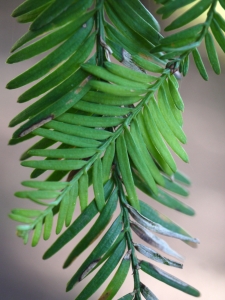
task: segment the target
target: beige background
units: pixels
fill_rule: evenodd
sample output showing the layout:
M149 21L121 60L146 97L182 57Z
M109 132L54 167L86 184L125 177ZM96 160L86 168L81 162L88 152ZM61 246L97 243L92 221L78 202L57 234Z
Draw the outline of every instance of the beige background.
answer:
M191 218L172 211L156 204L153 200L147 200L155 207L181 225L202 241L197 250L193 249L178 241L170 241L170 245L186 257L183 270L164 269L196 287L201 291L203 300L225 300L225 258L224 254L225 246L224 232L225 226L225 190L224 169L225 165L224 152L225 138L224 134L225 116L225 83L224 79L225 61L223 56L223 72L221 76L217 76L212 73L210 66L206 63L209 74L209 82L205 83L197 73L195 67L191 65L191 71L186 78L181 81L181 91L185 104L185 130L188 137L188 142L185 148L190 155L190 163L186 165L179 162L180 169L188 174L192 180L191 196L185 201L196 209L196 216ZM81 284L68 294L64 293L66 283L79 266L80 258L67 270L62 270L61 267L67 254L76 242L72 241L64 250L48 261L42 261L41 256L55 238L47 242L42 242L35 248L23 245L21 240L15 236L15 222L9 220L7 215L12 208L26 206L26 200L17 199L13 196L14 192L20 189L20 181L28 178L30 170L20 167L19 160L20 154L28 147L28 143L15 146L6 146L13 130L7 128L8 122L25 106L17 104L16 100L23 89L14 91L8 91L4 89L7 82L32 64L35 60L22 63L18 65L6 65L4 62L12 45L25 31L26 26L17 24L10 16L11 10L22 1L16 0L6 1L0 0L0 61L1 109L0 146L1 160L0 164L1 176L0 184L1 208L0 213L1 229L0 234L1 256L0 289L1 299L8 300L31 299L35 300L46 299L74 299L76 294L81 290ZM192 298L149 277L142 274L141 278L161 300L183 300ZM130 275L120 295L121 296L132 289L132 279L130 270ZM97 299L97 295L90 299Z

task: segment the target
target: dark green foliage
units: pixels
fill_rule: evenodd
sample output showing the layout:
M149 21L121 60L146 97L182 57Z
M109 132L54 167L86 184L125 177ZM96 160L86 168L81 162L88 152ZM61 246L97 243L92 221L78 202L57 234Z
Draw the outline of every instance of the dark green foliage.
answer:
M27 0L11 13L20 22L31 22L29 30L13 47L8 63L21 62L49 50L48 54L32 67L9 82L6 88L13 89L35 82L17 99L20 103L39 98L10 121L10 128L18 125L9 144L14 145L37 136L41 139L21 155L21 164L32 169L31 178L37 178L48 170L52 171L45 180L28 180L21 183L29 189L14 193L18 198L27 198L45 209L13 209L10 218L23 224L17 226L18 235L27 243L31 232L33 232L31 245L36 247L42 235L44 240L48 240L52 234L54 217L57 221L55 230L59 237L45 253L42 259L48 259L72 240L97 216L93 225L75 246L64 263L64 268L68 267L102 232L109 225L99 242L68 282L67 292L99 266L99 269L76 299L89 299L117 267L115 273L99 299L103 300L114 298L128 275L130 266L133 270L134 287L119 299L141 300L141 295L146 299L157 299L147 286L140 282L139 272L143 271L167 284L196 297L200 295L196 289L147 262L138 260L138 251L148 258L169 266L182 268L182 264L163 256L144 244L136 244L133 231L147 244L177 259L182 259L181 255L171 248L158 234L179 239L192 247L199 241L192 237L182 228L144 202L138 199L137 189L161 204L190 216L195 214L194 210L176 197L188 197L189 179L177 170L176 162L169 148L183 161L188 162L188 157L182 145L186 143L186 136L182 129L183 121L184 102L179 92L179 84L175 76L178 70L186 77L189 67L189 57L191 52L200 75L207 81L208 77L198 46L204 41L210 63L216 74L220 74L220 65L214 39L225 53L225 19L216 10L217 0L182 1L160 0L156 1L160 6L157 13L167 18L188 4L193 6L180 14L165 30L180 30L164 38L160 32L160 24L139 0L122 1L116 0L64 0L41 1ZM199 24L188 24L207 11L206 21ZM80 207L80 215L74 220L73 216L78 202ZM89 204L89 189L93 185L94 198ZM118 63L110 62L112 55ZM221 7L225 8L224 1L220 0ZM115 213L119 205L121 212ZM68 227L63 233L64 226Z
M224 14L219 14L216 10L217 3L219 2L223 8L223 1L203 0L199 0L196 4L196 0L185 1L177 0L175 1L155 1L163 4L163 6L156 11L164 17L162 18L167 18L178 9L187 5L193 2L193 6L175 19L169 26L164 29L168 31L183 27L184 25L188 24L207 11L207 17L204 23L195 25L168 36L160 41L160 45L151 50L151 52L155 52L164 51L168 54L161 56L165 58L173 58L173 61L176 61L177 69L181 65L185 64L180 70L184 77L187 73L187 62L185 63L191 51L193 54L195 63L200 73L204 80L208 80L208 76L203 64L200 53L194 50L201 44L204 39L206 39L206 49L209 56L209 60L215 73L220 74L220 68L216 50L215 51L214 43L211 39L210 28L214 37L223 51L225 51L224 19ZM170 65L172 65L171 61Z

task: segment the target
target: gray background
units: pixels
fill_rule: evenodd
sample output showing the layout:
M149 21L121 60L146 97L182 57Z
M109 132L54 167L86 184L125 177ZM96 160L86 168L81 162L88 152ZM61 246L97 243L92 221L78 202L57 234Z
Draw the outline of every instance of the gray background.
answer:
M203 300L225 300L225 260L224 256L225 242L224 236L225 220L225 199L224 168L225 164L224 153L225 138L224 133L225 120L224 116L225 108L224 55L221 60L223 64L223 72L221 76L217 76L212 73L210 66L206 63L209 74L209 82L205 83L200 77L193 65L187 77L180 82L182 95L185 102L184 127L189 141L185 147L190 157L190 163L186 165L178 162L180 169L188 174L192 180L191 195L185 202L196 209L196 216L191 218L170 210L149 200L152 206L158 209L200 239L201 243L197 250L193 249L178 241L170 241L170 245L186 257L183 270L164 269L201 290ZM1 159L0 166L1 174L0 189L1 201L0 220L1 224L0 237L1 253L0 260L1 264L0 281L0 298L6 300L19 299L55 299L73 299L80 290L82 285L76 286L74 290L68 294L64 293L66 283L76 270L82 258L86 253L80 258L67 270L62 270L61 267L66 256L76 242L72 242L53 258L47 261L42 261L42 255L56 237L47 242L42 242L35 248L23 245L21 240L16 237L15 232L16 223L8 219L7 215L11 209L28 205L26 200L16 199L13 195L15 191L22 189L19 182L29 178L29 169L20 167L19 159L20 154L29 146L28 142L14 147L6 145L13 131L7 127L8 122L25 106L17 104L16 100L23 90L8 91L4 88L7 82L36 61L30 60L17 65L8 65L4 63L13 44L26 30L27 25L18 25L10 16L11 11L22 1L15 0L7 1L0 0L0 68L1 109L0 146ZM149 277L142 274L141 279L162 300L183 300L192 298ZM133 285L130 270L130 275L119 296L131 291ZM96 295L90 299L97 299Z

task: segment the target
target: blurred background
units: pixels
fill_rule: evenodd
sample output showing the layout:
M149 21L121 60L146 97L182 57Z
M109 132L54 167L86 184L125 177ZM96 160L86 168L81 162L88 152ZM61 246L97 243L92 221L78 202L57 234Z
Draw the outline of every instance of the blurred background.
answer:
M225 185L224 174L225 160L224 156L225 138L224 132L225 124L225 76L225 56L221 57L222 72L221 76L214 75L205 57L205 62L209 76L209 82L204 82L192 64L187 78L180 80L181 92L185 103L184 128L189 141L185 147L190 157L190 164L184 164L178 161L179 169L188 174L192 181L191 194L185 201L196 210L196 216L192 217L185 216L159 205L152 200L151 205L180 225L201 241L198 249L194 249L179 241L170 241L170 245L177 251L186 257L183 270L164 269L197 288L201 291L201 299L208 300L225 300L225 240L224 236L225 224ZM33 249L30 245L24 246L21 239L16 237L16 223L6 217L12 208L27 207L27 201L13 197L14 192L21 189L20 182L29 178L29 170L20 166L19 157L29 146L29 142L14 146L6 146L13 130L8 128L9 121L26 106L15 102L24 89L9 91L4 88L7 82L34 63L35 59L16 65L6 65L5 61L13 44L26 31L27 25L18 25L14 19L10 17L12 10L21 3L21 0L0 1L0 76L1 104L0 151L1 155L0 168L1 172L0 191L1 202L0 217L1 226L0 235L1 254L0 259L1 266L0 279L0 298L6 300L25 300L29 299L36 300L44 299L65 300L74 299L86 282L77 285L68 295L64 292L67 282L79 267L79 261L86 256L86 252L67 270L62 270L62 265L66 257L77 241L72 241L64 249L48 261L42 261L42 255L56 238L54 235L48 242L41 241L37 247ZM157 296L161 300L187 300L191 297L141 273L141 279ZM116 299L131 291L133 283L130 270L128 279ZM90 299L96 300L103 290Z

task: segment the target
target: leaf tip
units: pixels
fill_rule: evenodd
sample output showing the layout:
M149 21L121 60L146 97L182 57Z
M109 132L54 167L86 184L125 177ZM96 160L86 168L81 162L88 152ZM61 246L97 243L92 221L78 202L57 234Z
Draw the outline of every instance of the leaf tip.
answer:
M8 82L6 85L6 89L13 89L13 86L12 81Z
M63 265L62 268L65 269L69 266L69 264L67 260L66 260Z
M49 258L46 252L45 252L43 256L42 257L43 260L47 260Z
M170 31L171 29L170 30L171 26L170 25L166 27L165 27L164 31Z
M8 125L10 128L15 126L16 124L15 125L15 120L13 118L9 123Z
M12 61L11 56L9 56L6 61L7 64L12 64L13 63L13 59Z
M71 285L70 280L67 284L66 288L66 292L69 292L71 289L72 291L73 285Z

